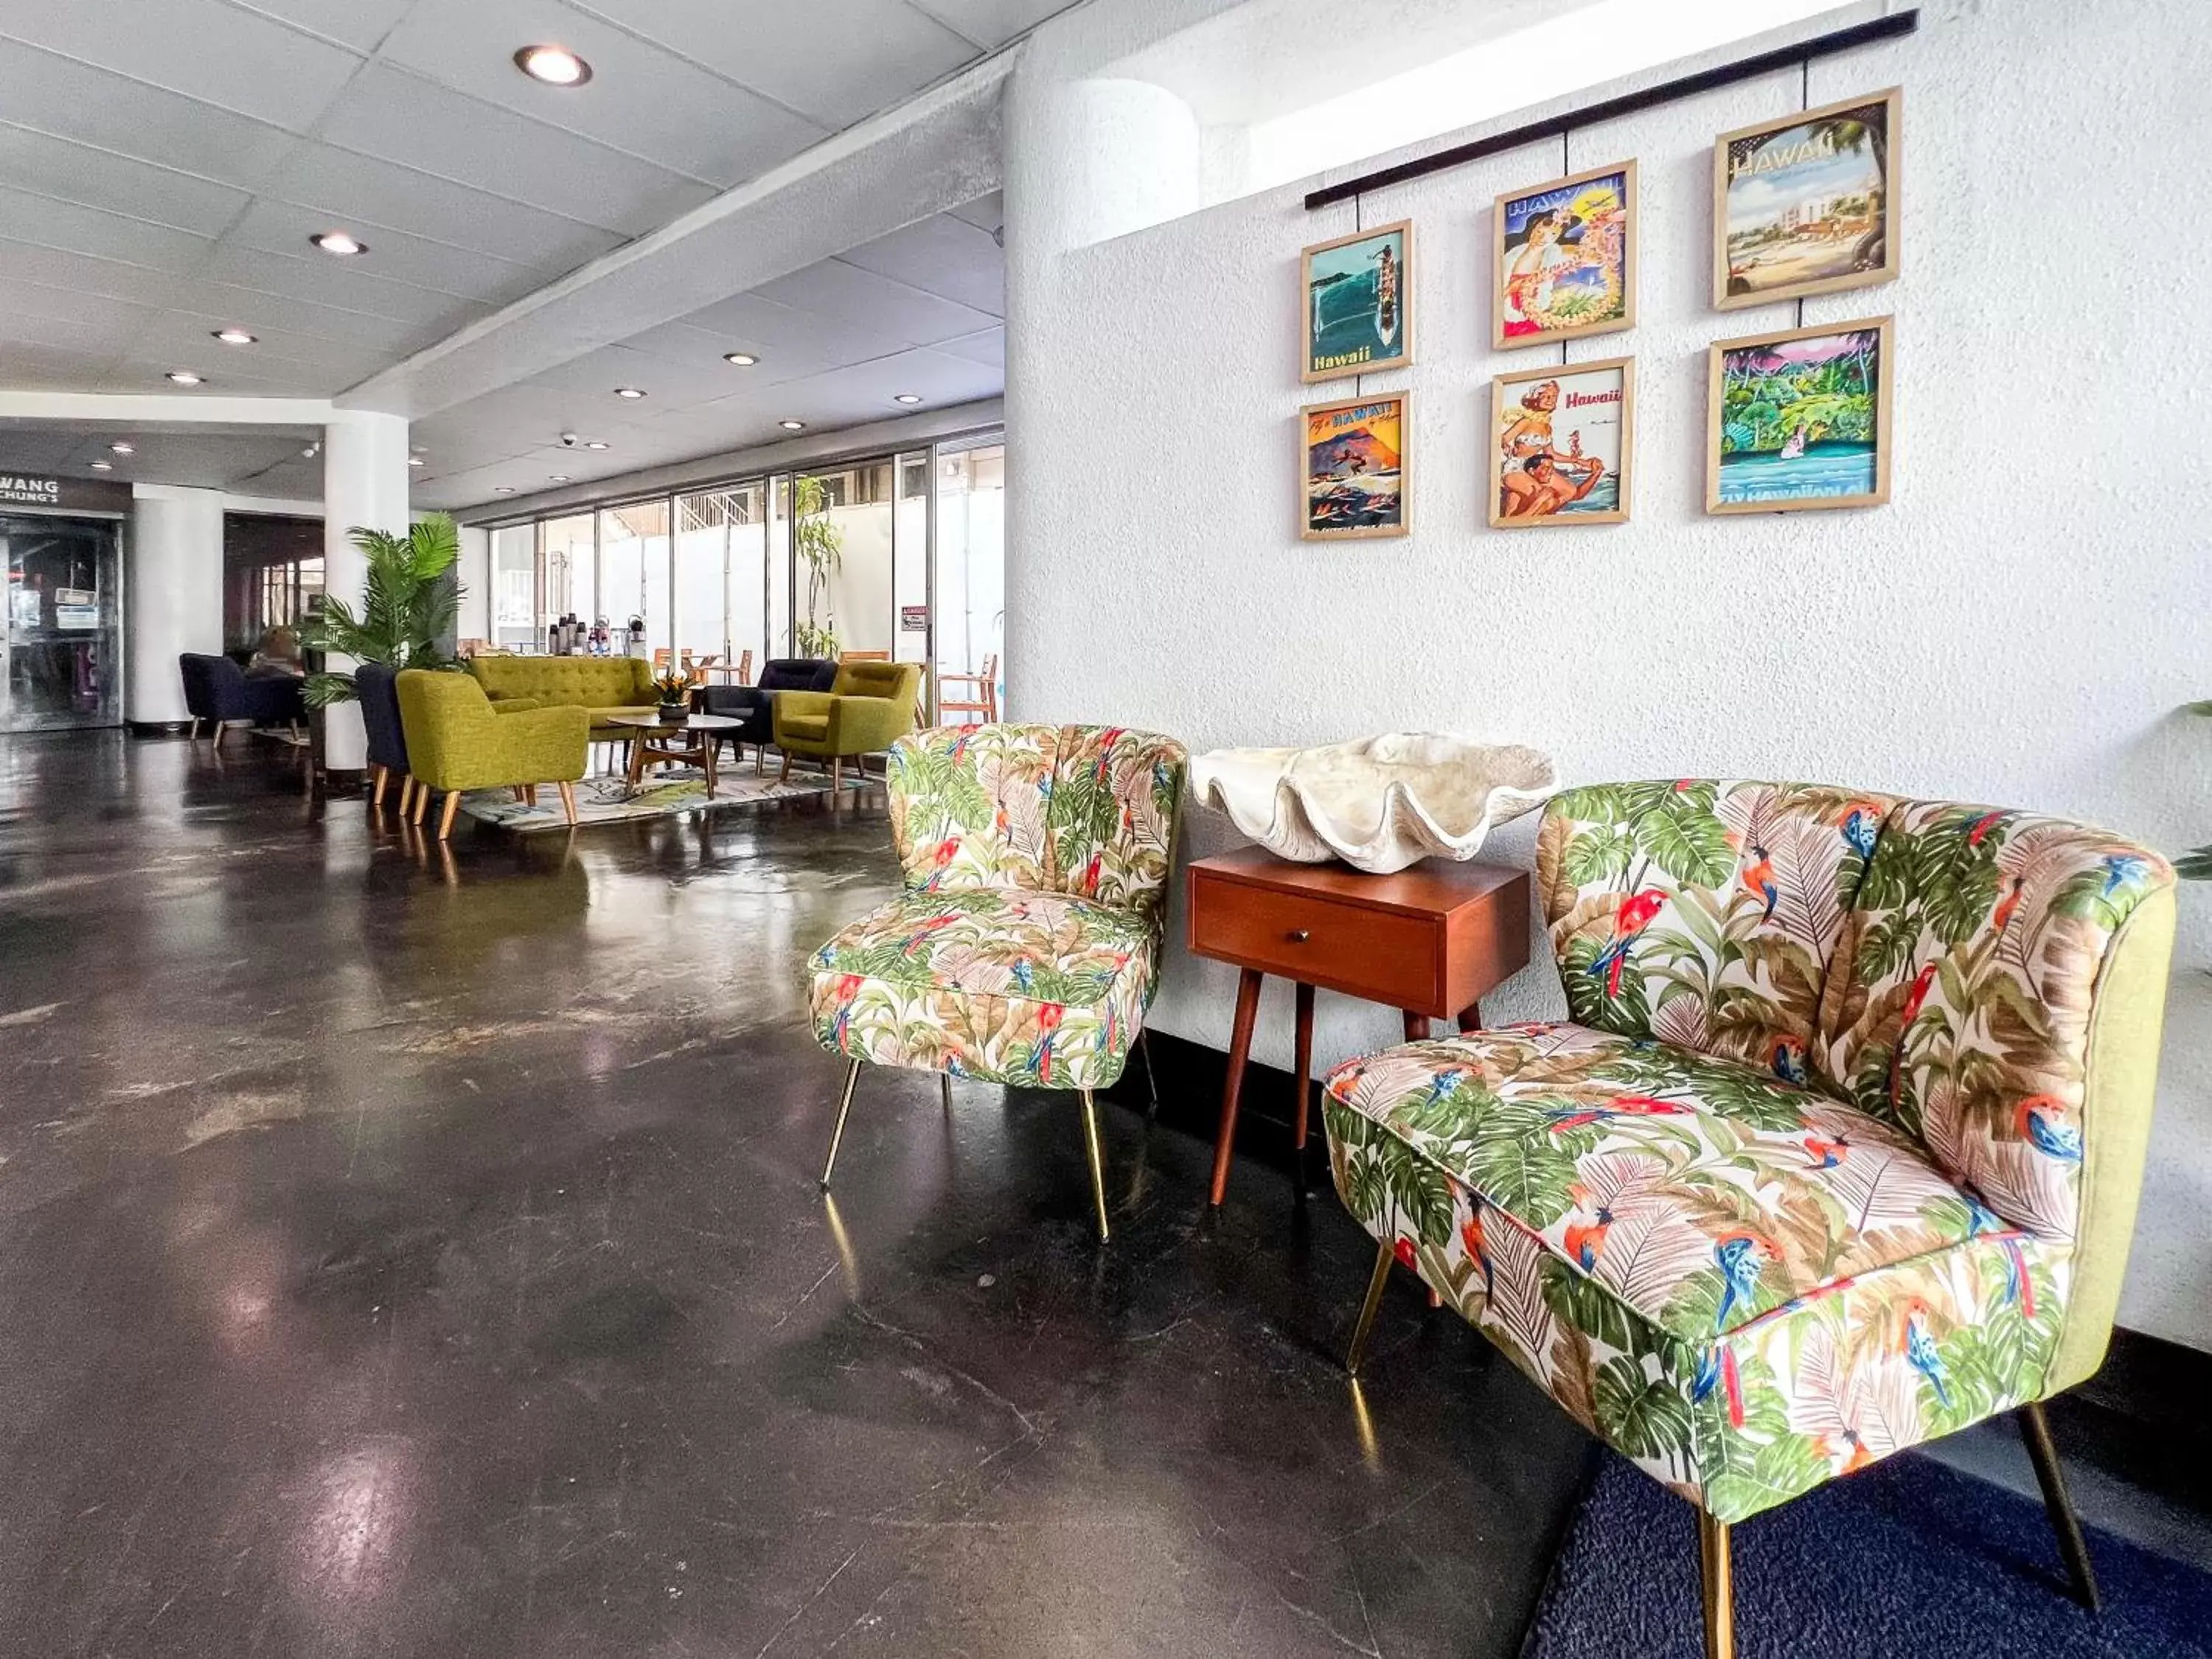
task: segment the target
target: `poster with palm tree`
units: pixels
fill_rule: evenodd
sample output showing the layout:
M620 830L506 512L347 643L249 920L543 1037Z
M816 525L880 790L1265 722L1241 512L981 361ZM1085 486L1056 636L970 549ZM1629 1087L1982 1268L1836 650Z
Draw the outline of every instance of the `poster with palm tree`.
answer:
M1883 316L1717 342L1710 350L1706 509L1714 514L1792 511L1877 505L1887 501L1890 489L1893 319Z
M1884 283L1899 272L1898 191L1902 113L1902 89L1893 88L1720 135L1714 150L1715 307L1723 310Z

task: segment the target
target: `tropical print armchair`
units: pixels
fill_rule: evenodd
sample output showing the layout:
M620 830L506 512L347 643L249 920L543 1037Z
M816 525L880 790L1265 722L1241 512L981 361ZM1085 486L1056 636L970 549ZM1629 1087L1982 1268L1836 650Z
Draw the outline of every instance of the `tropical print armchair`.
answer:
M810 1006L817 1040L850 1063L822 1184L828 1188L861 1062L939 1071L948 1109L951 1078L1079 1091L1101 1237L1109 1234L1093 1094L1119 1079L1158 980L1166 892L1187 753L1173 738L1115 727L1000 724L923 730L891 745L887 775L890 816L904 878L902 894L841 932L810 958Z
M2095 1595L2037 1402L2098 1369L2114 1317L2142 1176L2174 914L2173 873L2158 856L2090 826L2018 812L1784 783L1684 781L1587 787L1555 798L1540 830L1536 874L1571 1018L1408 1044L1342 1066L1328 1079L1324 1113L1338 1191L1381 1244L1353 1353L1354 1370L1392 1263L1410 1267L1589 1430L1699 1508L1711 1653L1732 1651L1728 1526L1896 1451L2018 1407L2079 1593Z

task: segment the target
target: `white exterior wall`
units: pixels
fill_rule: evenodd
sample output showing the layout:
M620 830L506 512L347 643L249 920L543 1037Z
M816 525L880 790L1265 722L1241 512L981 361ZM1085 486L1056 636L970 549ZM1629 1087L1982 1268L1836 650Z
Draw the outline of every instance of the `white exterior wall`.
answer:
M1062 145L1093 94L1066 100L1092 24L1074 12L1031 39L1009 103L1009 420L1020 454L1010 474L1009 692L1025 718L1152 726L1206 747L1331 740L1398 728L1450 730L1548 748L1569 781L1689 774L1801 778L2083 816L2173 852L2212 838L2212 727L2174 711L2212 690L2212 563L2203 550L2212 494L2202 413L2212 361L2193 280L2212 245L2203 216L2176 207L2167 168L2119 160L2191 156L2212 143L2212 37L2196 0L2124 0L2094 12L2016 0L1940 0L1915 35L1735 87L1308 215L1299 184L1089 246L1063 203L1097 164ZM1886 509L1722 519L1701 512L1706 345L1797 321L1794 302L1723 314L1710 308L1711 142L1723 129L1896 83L1905 87L1901 280L1805 303L1807 322L1897 315L1895 500ZM1483 525L1489 378L1557 359L1557 347L1497 354L1488 348L1490 203L1497 192L1629 156L1641 162L1640 325L1567 347L1575 361L1633 353L1639 368L1634 522L1620 527L1492 532ZM2212 886L2186 889L2149 1170L2123 1322L2212 1349ZM1418 224L1416 368L1307 389L1297 383L1300 246L1407 216ZM1298 406L1404 386L1414 397L1410 537L1337 545L1299 541ZM1225 1048L1235 974L1184 957L1178 901L1156 1025ZM1395 1014L1324 994L1316 1057L1328 1061L1397 1038ZM1540 940L1539 963L1484 1006L1493 1020L1557 1015L1562 998ZM1289 1063L1289 991L1269 985L1255 1053ZM1216 851L1232 839L1218 820L1192 814L1187 851ZM1493 856L1529 862L1532 819L1502 835Z

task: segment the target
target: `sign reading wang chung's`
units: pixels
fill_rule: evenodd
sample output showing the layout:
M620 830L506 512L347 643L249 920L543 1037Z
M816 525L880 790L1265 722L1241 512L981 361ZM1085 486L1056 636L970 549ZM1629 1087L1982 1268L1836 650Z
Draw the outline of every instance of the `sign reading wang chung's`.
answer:
M130 484L107 480L93 480L18 472L0 459L0 510L11 507L70 510L101 514L128 514L132 498Z

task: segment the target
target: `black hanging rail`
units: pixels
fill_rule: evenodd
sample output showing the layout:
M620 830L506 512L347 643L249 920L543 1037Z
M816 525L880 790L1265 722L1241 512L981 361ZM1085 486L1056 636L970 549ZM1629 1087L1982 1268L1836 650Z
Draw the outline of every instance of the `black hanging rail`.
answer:
M1310 211L1378 189L1465 164L1535 142L1557 137L1573 130L1639 112L1823 57L1912 33L1917 27L1919 11L1915 8L1818 36L1798 44L1751 56L1474 141L1311 191L1304 198L1304 207Z

